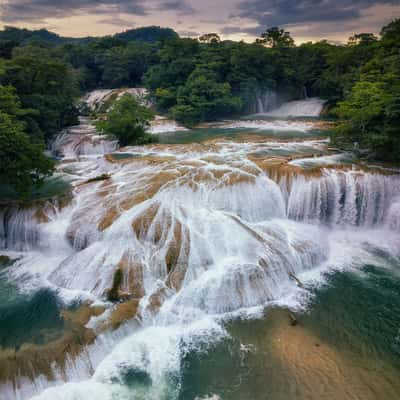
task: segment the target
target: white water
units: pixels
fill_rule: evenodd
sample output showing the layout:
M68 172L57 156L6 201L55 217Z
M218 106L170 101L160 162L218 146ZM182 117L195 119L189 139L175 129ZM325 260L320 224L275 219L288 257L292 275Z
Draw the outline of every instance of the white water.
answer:
M289 161L289 164L292 165L305 168L311 167L325 166L334 165L340 163L350 163L355 161L355 157L350 153L342 153L338 154L326 155L323 156L302 158Z
M272 109L277 108L280 103L279 98L279 97L276 91L272 90L267 90L263 92L257 92L256 94L255 105L255 112L258 113L264 113L269 111Z
M74 187L74 200L63 209L56 204L25 209L13 207L1 211L0 242L7 254L16 250L21 258L7 271L9 277L27 292L47 285L57 290L61 299L67 303L76 298L98 301L103 299L112 282L116 266L125 259L123 289L141 297L138 321L125 324L115 331L106 331L62 372L54 366L55 382L39 376L33 384L21 377L15 391L11 385L0 388L10 398L28 398L34 393L41 393L35 399L147 399L178 398L182 356L188 352L206 348L226 336L222 321L234 315L251 315L272 302L297 307L308 292L299 288L289 274L294 274L306 284L322 282L324 273L333 269L355 268L376 257L368 248L380 248L395 257L400 257L400 177L353 169L324 169L320 176L309 176L300 172L286 175L278 170L262 171L249 155L267 155L282 151L296 154L313 149L320 152L327 143L323 140L251 143L222 141L211 145L135 147L126 149L137 157L127 162L112 163L103 158L100 151L91 157L75 158L84 152L68 141L58 143L59 154L72 159L67 165ZM125 386L126 375L132 371L146 375L151 383ZM83 184L87 179L106 173L112 175L109 180ZM111 219L104 230L98 228L107 215ZM171 248L175 255L172 265L167 262ZM155 298L161 304L158 312L154 306Z
M325 101L321 99L317 98L307 98L309 99L302 100L292 101L284 103L280 106L265 113L263 115L271 117L279 118L302 117L317 117L321 114Z
M91 111L97 111L111 96L116 95L117 99L121 97L125 94L129 94L136 98L141 104L148 106L151 105L147 99L148 93L147 89L143 88L122 88L120 89L101 89L93 91L87 94L84 100L88 106Z
M51 146L51 150L55 155L65 159L72 159L87 155L106 154L111 152L117 149L118 145L117 140L111 140L105 136L98 133L89 119L81 117L80 120L80 124L66 129L56 137Z
M149 133L154 134L162 134L175 132L180 131L187 131L188 129L178 124L176 121L167 119L159 116L156 116L155 120L150 122L150 127L148 130Z

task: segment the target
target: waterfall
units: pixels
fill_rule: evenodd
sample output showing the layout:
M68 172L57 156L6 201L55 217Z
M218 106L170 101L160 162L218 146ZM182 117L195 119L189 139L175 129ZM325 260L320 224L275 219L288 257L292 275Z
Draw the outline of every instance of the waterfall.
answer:
M129 94L137 99L140 103L144 105L149 106L150 104L147 98L149 92L144 88L122 88L118 89L101 89L95 90L87 94L83 100L87 105L91 111L98 111L107 101L120 98L125 94Z
M325 101L321 99L317 98L307 98L304 100L300 100L287 102L276 108L267 112L266 115L272 117L280 118L299 117L317 117L321 114Z
M256 91L255 97L254 108L256 114L262 114L265 116L276 118L305 117L317 117L321 114L325 101L316 97L308 97L307 89L304 85L303 90L303 99L301 100L287 101L287 99L293 98L284 93L279 93L274 90Z
M370 227L382 225L390 212L390 208L397 199L400 193L400 187L398 178L393 176L383 176L378 174L362 173L358 171L340 171L325 169L323 178L309 179L299 177L292 182L287 201L287 214L290 219L333 225Z
M114 151L117 149L118 145L117 141L111 140L105 136L98 133L93 125L88 118L80 117L80 124L66 129L58 135L57 135L51 145L52 152L58 157L70 159L87 155L106 154Z
M38 221L35 217L36 210L34 208L22 209L18 207L7 207L0 210L0 248L5 249L23 251L28 251L38 244L39 240L39 234Z
M275 108L280 104L279 100L279 96L275 90L267 90L263 91L256 91L255 98L255 113L265 113Z
M20 372L14 381L0 390L10 398L24 399L40 392L35 399L134 398L179 398L179 382L183 357L192 351L201 351L228 336L224 322L236 316L254 316L271 304L300 307L307 294L307 284L323 281L323 273L336 269L360 266L360 260L375 260L367 246L384 250L394 258L399 257L400 197L400 175L379 172L348 165L326 168L316 165L309 170L288 162L289 156L324 152L326 139L281 141L262 138L231 140L225 137L199 144L129 147L116 154L101 155L109 148L94 147L96 133L83 123L57 139L53 149L65 160L57 167L68 175L73 185L73 201L62 207L45 201L28 207L16 206L2 207L0 211L0 245L5 254L18 251L18 258L14 265L2 272L23 291L47 287L54 290L62 304L90 304L104 309L102 314L91 317L84 327L92 330L93 340L81 343L80 352L67 356L62 364L55 363L37 371L28 362L30 381ZM122 275L119 287L120 302L111 303L106 300L117 271ZM79 159L78 155L94 153L98 156ZM106 173L107 180L89 180ZM293 276L304 282L304 289L298 286ZM128 386L129 379L140 382ZM305 106L296 104L303 114Z

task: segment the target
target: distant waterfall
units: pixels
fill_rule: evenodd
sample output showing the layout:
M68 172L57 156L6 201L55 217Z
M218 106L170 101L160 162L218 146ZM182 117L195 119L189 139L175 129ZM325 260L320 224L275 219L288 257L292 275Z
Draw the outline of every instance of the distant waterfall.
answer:
M304 117L317 117L321 114L325 101L319 98L313 97L309 98L308 96L306 87L303 87L302 94L304 98L300 100L288 101L287 100L293 97L288 94L280 93L275 90L271 89L263 91L260 90L255 92L255 99L253 109L253 113L262 114L266 116L277 118Z
M279 107L272 110L268 111L265 115L272 117L280 118L301 117L317 117L321 114L325 101L321 99L317 98L308 98L304 100L291 101L283 104Z
M255 101L255 113L265 113L279 106L280 102L279 101L279 97L276 91L274 90L268 90L264 91L258 91L256 92Z
M51 146L51 150L56 156L69 159L76 158L80 156L91 155L100 155L109 153L115 151L118 146L117 140L111 140L107 137L98 133L93 125L88 118L81 117L79 125L68 128L56 136Z

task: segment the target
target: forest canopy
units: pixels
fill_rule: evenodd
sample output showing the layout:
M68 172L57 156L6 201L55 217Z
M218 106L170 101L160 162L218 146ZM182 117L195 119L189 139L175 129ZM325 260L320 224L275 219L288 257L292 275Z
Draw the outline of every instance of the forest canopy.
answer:
M290 33L278 27L270 27L253 43L224 41L215 33L205 34L197 39L181 38L171 29L155 27L139 28L111 36L79 39L65 38L45 30L34 31L9 27L0 32L0 72L1 158L0 171L2 184L5 180L19 190L36 184L52 172L52 163L45 158L43 150L63 127L76 123L78 114L75 105L82 94L93 89L144 86L149 89L157 111L164 113L189 126L201 122L253 112L255 95L271 90L279 91L287 100L302 98L305 94L325 98L333 117L339 118L339 125L331 137L335 145L356 151L379 160L399 162L400 158L400 20L397 19L383 28L379 37L367 32L351 36L347 44L339 45L323 41L296 45ZM31 164L25 162L29 154Z

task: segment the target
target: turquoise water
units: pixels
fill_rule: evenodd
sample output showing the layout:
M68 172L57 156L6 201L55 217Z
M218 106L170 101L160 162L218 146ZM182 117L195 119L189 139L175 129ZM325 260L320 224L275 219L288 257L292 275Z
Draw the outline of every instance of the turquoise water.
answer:
M26 343L43 344L62 336L63 321L60 315L60 310L57 296L50 290L43 289L31 294L22 293L11 283L4 277L0 275L0 348L14 349L18 350L22 344Z
M350 372L353 376L347 377L352 384L354 393L360 393L361 398L379 398L374 395L385 389L374 379L378 373L390 383L400 375L400 315L398 311L400 307L400 278L391 272L371 265L366 265L360 274L348 272L332 275L325 286L314 290L314 297L306 312L296 313L299 326L291 326L289 316L282 311L283 317L278 320L284 331L288 331L288 337L301 328L315 343L316 349L325 344L339 353L346 364L345 370ZM274 331L275 319L273 310L266 310L265 318L257 320L235 320L226 327L232 337L220 343L207 352L187 355L183 361L184 371L179 399L184 400L216 395L223 399L252 399L257 400L272 399L321 398L317 389L304 396L301 379L290 371L290 367L276 355L273 349L276 338ZM308 371L309 383L319 385L322 380L324 363L328 365L334 362L327 357L318 365L322 371ZM331 381L329 380L324 392L339 392L333 376ZM384 397L388 400L400 399L400 387L393 382L395 397ZM400 262L395 266L400 269ZM302 359L306 365L308 360Z
M69 193L71 189L71 185L67 181L62 178L57 176L46 178L42 185L37 185L32 187L27 195L27 200L32 200L48 198L65 195ZM5 199L10 200L18 199L20 198L14 190L8 186L0 184L0 201Z
M248 320L236 319L224 324L229 335L225 339L197 346L195 351L181 353L179 372L167 373L163 380L167 382L161 396L156 398L149 396L154 384L147 368L151 362L149 354L139 348L127 346L125 352L138 352L143 368L129 369L129 362L118 364L119 374L106 383L122 384L129 392L128 398L116 395L111 400L212 400L268 400L375 399L398 400L400 396L400 260L389 256L382 250L369 248L378 261L376 265L366 265L359 271L338 272L328 276L323 286L307 288L311 294L306 307L296 312L281 308L267 308L261 318ZM24 343L45 344L60 338L70 328L61 315L61 301L53 291L44 289L31 293L21 292L1 274L1 270L15 267L0 263L0 348L18 352ZM246 134L284 139L315 137L324 133L316 130L303 133L261 131L257 129L195 129L163 136L164 143L182 143L199 142L218 137L237 138L242 134ZM318 151L315 147L295 146L280 147L254 152L254 156L309 154ZM113 158L121 160L139 157L137 153L112 153ZM163 338L153 337L151 343L157 349ZM69 398L66 391L60 387L61 398ZM292 324L291 312L295 314L297 325ZM156 353L161 364L165 355ZM76 395L72 400L84 400Z
M326 136L326 132L316 129L305 132L300 132L295 130L277 131L246 128L227 129L217 128L198 128L185 131L180 131L159 135L159 141L163 144L183 144L201 142L213 139L226 137L227 139L231 139L243 134L262 136L283 139L304 138L311 137Z

